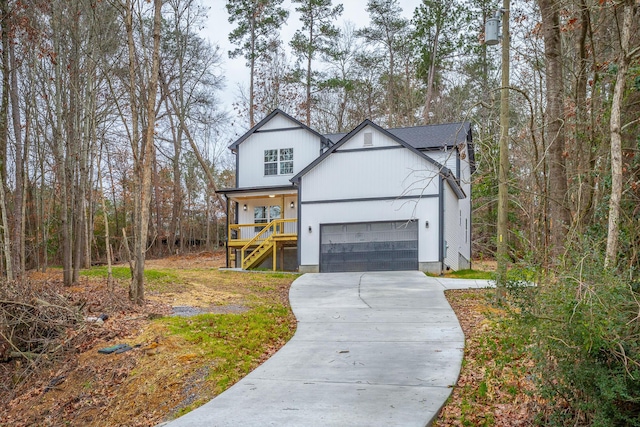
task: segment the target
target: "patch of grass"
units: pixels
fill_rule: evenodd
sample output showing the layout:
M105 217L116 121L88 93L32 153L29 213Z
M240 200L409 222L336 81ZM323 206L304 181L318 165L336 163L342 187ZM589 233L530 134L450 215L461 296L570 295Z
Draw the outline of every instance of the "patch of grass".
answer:
M279 272L275 273L271 273L267 275L273 278L277 278L282 279L280 278L294 279L301 276L301 274L293 273L285 273Z
M90 269L81 270L80 275L82 276L94 278L107 278L108 274L108 270L107 266L99 266L97 267L93 267ZM129 267L119 266L113 266L112 269L112 274L113 278L120 280L127 280L131 278L130 270Z
M184 283L179 274L172 270L167 270L145 269L144 275L145 279L145 288L150 291L163 292L170 290L175 291L177 285L183 285ZM106 279L108 275L108 270L107 266L99 266L83 270L79 273L83 276L95 278L102 278ZM118 280L129 281L131 278L130 269L126 266L114 266L112 269L112 276Z
M483 280L491 280L495 278L495 273L491 272L476 270L468 269L463 270L454 271L445 275L446 277L453 278L474 279Z
M260 364L266 355L270 355L293 335L292 315L287 306L273 304L259 306L245 313L239 314L203 314L188 318L178 317L166 318L158 320L166 326L171 334L176 334L188 342L198 345L202 352L202 356L215 362L209 374L209 380L214 381L216 393L221 393Z

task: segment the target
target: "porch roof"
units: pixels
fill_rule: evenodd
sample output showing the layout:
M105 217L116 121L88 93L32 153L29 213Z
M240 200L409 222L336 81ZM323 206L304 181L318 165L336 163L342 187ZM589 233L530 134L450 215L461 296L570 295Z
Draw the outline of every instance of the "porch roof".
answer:
M273 195L293 195L297 194L297 187L293 185L288 185L286 186L254 187L248 188L229 188L219 189L218 192L224 194L228 199L231 198L261 197Z

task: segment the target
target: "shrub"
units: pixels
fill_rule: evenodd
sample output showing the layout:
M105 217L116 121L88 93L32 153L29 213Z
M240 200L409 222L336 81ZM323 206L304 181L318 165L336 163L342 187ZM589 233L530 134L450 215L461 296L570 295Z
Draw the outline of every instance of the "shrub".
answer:
M531 327L533 338L532 352L537 362L537 376L540 392L549 404L549 411L540 417L540 422L546 425L640 426L640 295L637 284L629 280L630 275L604 270L598 254L585 251L581 259L569 264L571 268L540 284L528 299L517 298L521 302L525 301L529 304L523 312L522 320ZM514 289L523 290L516 283Z

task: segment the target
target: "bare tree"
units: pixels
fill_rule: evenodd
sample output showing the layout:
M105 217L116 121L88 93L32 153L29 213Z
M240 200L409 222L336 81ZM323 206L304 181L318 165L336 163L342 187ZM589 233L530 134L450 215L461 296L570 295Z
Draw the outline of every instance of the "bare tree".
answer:
M537 0L542 17L542 31L544 39L546 66L546 112L545 116L546 126L546 138L548 150L549 176L548 196L549 202L549 220L548 225L552 256L556 258L561 252L571 219L567 203L567 184L565 142L565 122L563 66L562 46L560 20L560 6L556 0Z
M635 57L640 56L640 46L631 47L630 42L633 22L638 22L638 14L639 6L635 0L625 0L622 4L622 24L619 37L619 54L618 65L611 109L610 127L611 137L611 175L612 181L611 196L609 204L609 212L605 266L615 266L618 252L620 205L622 196L623 178L622 151L622 133L621 114L623 99L629 67Z
M133 251L131 259L131 272L132 278L129 290L130 299L140 305L144 300L144 269L148 240L153 165L155 160L155 149L154 144L157 94L158 90L161 31L161 0L154 0L153 5L152 37L153 42L150 54L150 67L147 71L145 80L139 80L137 70L140 65L136 59L136 48L133 23L134 7L132 0L126 0L125 7L125 26L127 35L129 54L129 76L130 104L132 121L130 138L134 160L134 192ZM141 132L139 128L137 87L146 100L144 113L145 125ZM137 8L138 16L142 21L141 8Z

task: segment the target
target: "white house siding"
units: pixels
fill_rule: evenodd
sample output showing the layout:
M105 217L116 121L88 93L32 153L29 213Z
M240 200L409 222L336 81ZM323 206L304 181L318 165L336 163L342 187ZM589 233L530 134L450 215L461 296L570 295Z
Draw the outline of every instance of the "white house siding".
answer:
M303 177L303 184L302 201L319 200L343 200L382 197L397 197L413 195L437 194L438 184L438 175L436 167L428 161L405 148L399 146L395 148L376 150L372 149L348 152L337 152L332 154Z
M471 250L471 206L467 200L463 201L455 202L458 207L455 213L456 223L456 228L458 235L454 238L457 243L455 248L449 243L449 251L455 250L457 259L456 264L458 265L457 269L470 268ZM465 145L463 150L460 154L460 160L458 164L457 159L457 152L454 148L447 151L430 151L426 153L435 160L449 168L456 177L459 176L460 184L463 191L467 197L471 197L471 177L467 146ZM453 264L448 263L453 259L454 255L449 253L449 260L444 261L453 268ZM449 236L452 241L454 236Z
M261 206L278 206L283 205L283 219L293 219L297 218L298 207L297 204L297 194L288 194L284 196L284 203L282 203L282 199L280 195L274 198L266 197L243 199L239 202L238 211L238 224L251 224L255 222L254 217L254 208ZM256 233L254 227L242 229L241 239L249 239L254 237ZM293 223L287 226L287 232L293 233L297 232L297 225ZM246 212L243 208L245 204L248 206ZM290 208L293 201L294 207Z
M457 151L454 149L450 149L446 151L442 150L438 151L427 151L424 153L439 163L450 169L455 176L457 176Z
M418 261L420 265L436 265L439 261L439 212L438 208L439 180L437 168L427 160L378 132L374 136L374 147L367 149L342 152L346 144L330 155L302 177L300 190L301 208L301 233L299 237L300 257L300 271L317 271L319 267L320 224L418 220ZM384 144L394 148L376 149ZM356 138L366 131L365 127Z
M301 207L301 231L298 240L301 249L300 272L318 271L319 267L320 233L320 224L330 224L364 222L401 221L416 219L418 223L418 263L437 263L439 256L438 250L439 230L438 197L426 197L421 199L407 200L361 201L345 201L337 203L303 203ZM429 221L429 228L426 227L425 221ZM303 182L303 194L305 190Z
M471 268L471 219L471 204L468 199L459 202L462 212L461 237L461 243L460 254L464 259L464 265L459 265L459 269ZM465 147L461 154L460 169L460 183L463 190L467 197L471 198L471 170L469 162L468 151L466 144Z
M459 200L448 184L444 184L444 246L444 260L445 268L448 267L454 270L458 270L459 259L459 255L461 247L461 238L462 236L460 224L461 213Z
M291 185L290 179L320 155L320 137L304 129L296 129L294 130L286 130L254 133L239 145L238 149L239 163L238 188L246 188L272 186L282 186ZM293 173L285 175L264 176L264 149L293 148ZM261 129L278 120L280 116L276 116Z
M370 126L366 126L339 148L339 150L357 149L390 146L397 146L398 143L384 134ZM371 133L371 146L365 146L365 133Z
M296 127L300 127L300 124L293 121L286 117L281 114L277 114L272 118L259 129L262 130L272 130L279 129Z

